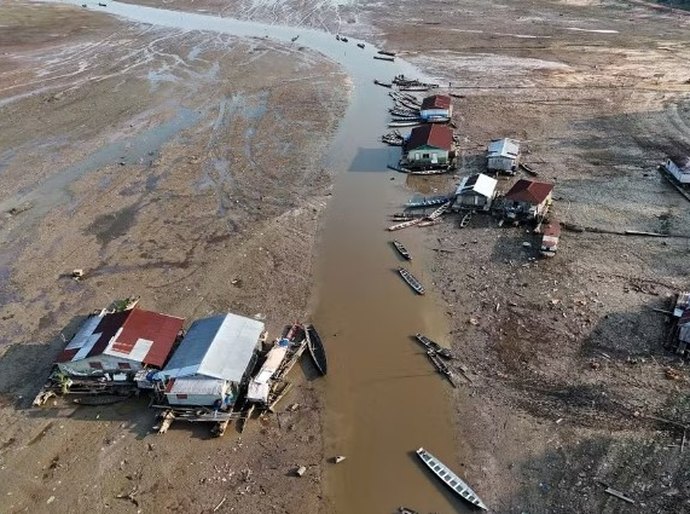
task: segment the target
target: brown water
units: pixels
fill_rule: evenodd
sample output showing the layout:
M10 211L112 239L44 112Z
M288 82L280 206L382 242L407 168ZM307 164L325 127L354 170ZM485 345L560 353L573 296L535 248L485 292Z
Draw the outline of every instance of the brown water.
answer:
M319 248L314 320L326 345L330 368L326 383L325 443L327 455L347 455L346 462L326 467L327 490L337 513L360 514L392 512L399 505L407 505L423 512L467 512L467 508L422 467L413 452L422 445L463 475L455 459L449 406L445 396L450 385L435 373L422 349L409 336L421 331L442 341L448 330L425 264L428 257L423 248L424 229L413 228L394 235L410 248L415 258L410 268L428 289L426 297L416 296L394 271L400 263L389 243L393 235L385 231L388 214L399 210L412 191L403 186L405 176L386 170L386 163L396 161L398 150L385 147L377 141L385 129L390 102L386 90L373 84L373 78L388 80L397 73L415 74L414 70L404 62L390 63L371 59L377 50L369 44L361 51L353 38L348 44L336 41L333 35L321 31L241 21L203 14L166 10L108 1L107 9L97 7L95 0L86 0L88 7L139 22L182 29L212 31L244 37L269 37L287 42L299 33L300 43L338 62L348 73L354 86L351 102L331 149L327 163L335 172L334 192L322 230ZM64 0L79 5L83 0Z
M386 164L397 160L399 150L386 147L376 141L385 128L389 103L385 90L373 85L367 77L356 81L352 102L334 143L332 165L336 172L334 192L322 230L318 253L317 296L314 320L322 335L328 352L330 369L327 379L325 438L326 456L346 455L347 461L326 468L327 492L339 514L391 512L400 505L413 507L423 512L465 512L467 508L438 484L421 466L413 452L422 445L461 473L455 462L452 426L446 392L450 386L436 373L419 345L410 339L418 331L443 341L447 333L446 320L425 264L429 257L424 249L425 229L412 228L394 233L385 231L390 213L399 211L412 192L404 186L406 176L386 170ZM413 254L412 265L405 263L427 288L427 296L416 296L394 271L402 262L389 243L393 237L401 240ZM379 77L389 79L393 73L389 72Z

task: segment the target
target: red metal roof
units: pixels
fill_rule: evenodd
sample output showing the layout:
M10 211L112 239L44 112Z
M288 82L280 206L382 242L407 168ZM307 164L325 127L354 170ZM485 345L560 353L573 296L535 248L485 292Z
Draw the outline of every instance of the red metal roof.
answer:
M451 105L451 97L444 95L435 95L424 98L421 105L421 110L434 109L449 109Z
M133 309L125 311L106 314L91 333L99 337L85 357L93 357L104 353L116 356L121 353L125 358L156 367L163 367L169 355L176 338L184 323L184 319L140 309ZM71 349L66 349L57 357L57 362L67 362L73 360L76 355L87 342L85 337L80 345ZM137 344L141 340L151 342L145 354L141 354L141 345L134 351Z
M548 196L552 192L554 185L549 183L535 181L524 179L519 179L512 187L505 196L506 199L517 202L524 202L537 205L542 203Z
M413 129L406 146L407 151L413 150L422 146L430 146L441 149L450 151L452 146L453 136L452 129L444 125L434 124L428 124Z
M129 315L122 326L122 330L111 346L112 351L120 353L129 354L133 351L137 342L141 339L153 342L150 348L141 362L152 366L163 367L169 355L176 338L184 323L183 319L140 309L132 309Z

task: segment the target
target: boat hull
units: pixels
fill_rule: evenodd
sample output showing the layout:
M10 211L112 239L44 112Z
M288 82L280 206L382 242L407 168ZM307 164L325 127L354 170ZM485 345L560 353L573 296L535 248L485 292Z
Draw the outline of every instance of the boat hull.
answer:
M305 326L305 333L307 341L307 347L310 355L316 367L321 374L326 376L328 367L325 349L319 335L313 325L310 324Z
M471 488L471 487L444 464L423 448L419 448L416 452L424 464L442 481L453 491L466 501L483 510L488 510L486 506L483 502Z

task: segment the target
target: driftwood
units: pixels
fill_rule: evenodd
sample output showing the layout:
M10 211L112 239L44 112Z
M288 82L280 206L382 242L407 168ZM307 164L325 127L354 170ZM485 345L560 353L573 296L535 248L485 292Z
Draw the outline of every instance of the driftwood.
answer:
M609 494L626 502L634 505L635 501L619 491L616 490L609 487L605 488L605 492Z

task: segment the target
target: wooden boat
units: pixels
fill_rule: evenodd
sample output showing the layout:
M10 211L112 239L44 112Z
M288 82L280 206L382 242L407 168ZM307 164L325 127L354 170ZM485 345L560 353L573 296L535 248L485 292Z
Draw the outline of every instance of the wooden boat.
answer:
M415 510L404 506L400 506L397 512L400 514L419 514L419 512Z
M441 221L434 219L430 219L426 218L421 221L421 222L416 225L421 228L426 227L432 226L437 224Z
M378 79L374 79L374 83L377 85L388 88L392 88L392 83L380 81Z
M395 58L386 56L374 55L376 56L373 56L374 59L392 62L394 62Z
M435 206L439 206L447 203L452 197L444 196L435 196L423 198L419 200L412 200L408 201L405 205L406 209L423 208Z
M417 454L427 467L441 480L458 495L468 502L483 510L488 510L486 506L483 502L471 488L470 486L439 460L423 448L420 447L416 452Z
M412 86L404 86L399 88L400 91L407 92L425 92L429 91L430 87L426 85L414 85Z
M311 357L316 367L322 375L327 375L327 359L324 347L320 337L313 325L308 324L304 326L307 343L307 347Z
M539 173L529 166L527 164L520 162L519 167L532 176L537 176L540 174Z
M459 223L459 228L464 228L468 226L472 216L472 212L469 212L463 216Z
M439 356L435 351L431 350L427 350L427 355L429 359L440 374L444 375L453 387L456 388L455 376L452 370L441 360Z
M365 47L365 44L363 43L357 43L357 46L362 49L366 48Z
M404 245L400 242L396 240L395 239L392 243L392 244L397 251L403 258L407 260L411 260L412 259L411 255Z
M449 349L441 347L439 344L427 337L419 333L415 335L416 340L421 344L428 350L432 350L437 354L445 359L451 360L455 358Z
M406 269L402 267L398 267L398 272L403 279L417 294L421 295L425 295L425 290L421 283Z
M340 39L341 42L343 42L347 43L349 41L347 37L341 36Z
M417 119L403 120L395 120L388 123L388 128L403 127L411 127L416 126L421 124L423 122L418 118Z
M379 50L378 53L378 54L387 56L394 57L396 54L393 52L383 50Z
M392 225L387 228L388 231L395 231L414 226L421 222L423 218L417 218L411 220L396 224Z

